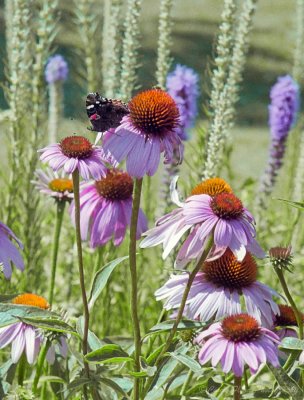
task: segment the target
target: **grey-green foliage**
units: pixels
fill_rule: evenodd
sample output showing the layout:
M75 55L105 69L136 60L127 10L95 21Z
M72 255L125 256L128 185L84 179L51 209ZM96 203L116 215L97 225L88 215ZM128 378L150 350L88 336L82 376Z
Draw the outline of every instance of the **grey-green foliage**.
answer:
M172 10L173 0L161 0L160 6L159 21L159 34L157 52L156 77L158 87L159 86L163 89L165 89L166 82L166 78L170 68L171 63L170 50L172 40L171 36L172 26L172 19L171 14Z
M31 183L38 160L37 149L42 145L44 136L44 127L46 111L46 93L43 76L45 63L50 51L50 47L55 37L57 20L56 13L57 1L42 1L38 9L33 8L33 1L21 0L14 0L14 7L13 26L11 42L11 47L7 48L9 63L7 71L7 96L10 109L10 118L9 135L11 144L9 151L9 165L10 175L8 187L6 210L8 224L21 238L25 247L24 255L26 268L28 268L27 280L31 283L31 272L36 268L41 252L41 218L39 204L39 196Z
M292 74L294 79L299 83L303 83L304 71L304 0L297 0L296 10L296 25L295 44L293 66Z
M98 7L95 0L76 0L74 3L75 7L76 23L79 32L79 36L82 43L81 52L82 58L84 54L85 66L85 81L87 84L87 92L97 91L97 90L101 83L100 70L101 63L100 56L100 49L98 46L101 41L101 37L99 28L100 20L100 14L98 11Z
M128 0L126 16L124 25L125 31L124 33L123 44L121 66L120 89L120 95L123 100L129 100L136 85L137 78L138 58L139 38L140 34L139 25L139 19L141 7L141 0Z
M120 17L122 9L122 0L105 0L104 4L103 27L102 54L102 66L103 88L106 97L115 97L118 90L120 66L120 54L121 50L120 41Z
M202 173L204 180L217 174L221 160L223 149L230 130L234 122L235 110L235 106L238 99L241 81L248 48L248 36L252 26L252 20L256 5L256 0L245 0L242 3L242 8L235 28L235 19L236 3L232 0L226 0L224 4L223 21L221 26L217 49L218 56L215 60L215 74L212 80L213 85L210 104L211 114L211 118L206 146L206 161Z

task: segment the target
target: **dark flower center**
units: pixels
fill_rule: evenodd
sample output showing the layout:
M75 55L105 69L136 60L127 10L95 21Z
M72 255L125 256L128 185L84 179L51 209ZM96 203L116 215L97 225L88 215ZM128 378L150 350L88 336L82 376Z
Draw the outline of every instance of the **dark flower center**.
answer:
M133 189L133 181L129 174L115 169L111 169L113 170L108 170L106 177L100 180L95 182L96 188L99 194L103 197L110 200L126 200L132 197Z
M275 321L275 325L278 326L298 326L297 321L293 310L292 307L286 305L280 304L279 303L280 315L276 315ZM304 314L301 313L302 319L303 323L304 321Z
M230 186L224 179L215 177L216 178L211 178L204 181L200 183L192 189L191 195L195 195L206 194L213 197L218 194L223 193L232 193L232 190Z
M85 159L89 157L92 153L93 149L92 145L89 140L82 136L78 136L74 135L76 136L72 136L64 138L60 143L61 151L62 149L63 154L70 158Z
M130 118L134 126L142 132L148 135L164 136L178 126L179 120L179 110L173 98L166 92L160 89L152 89L139 93L129 101Z
M66 192L73 193L73 184L72 180L63 178L58 178L49 182L48 186L52 191L57 192L63 193Z
M229 219L233 219L239 217L243 212L243 207L242 203L234 194L230 193L222 193L215 195L211 202L211 209L213 210L214 214L221 218L229 220Z
M250 253L247 253L243 261L238 261L229 248L225 252L219 259L204 263L202 269L205 274L207 280L217 285L233 289L240 289L249 286L256 281L257 271L257 265Z
M242 341L248 342L253 341L259 338L260 334L260 328L257 321L251 316L247 314L238 314L227 317L223 320L221 325L222 331L223 336L229 340L235 342L244 342Z

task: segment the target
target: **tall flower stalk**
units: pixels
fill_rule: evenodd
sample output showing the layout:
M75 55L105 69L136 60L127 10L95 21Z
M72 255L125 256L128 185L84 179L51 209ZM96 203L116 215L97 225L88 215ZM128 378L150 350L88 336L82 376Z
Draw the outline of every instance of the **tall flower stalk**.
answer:
M65 201L57 201L56 220L54 233L53 246L52 260L51 273L51 279L49 293L49 298L48 296L50 306L52 306L53 302L55 282L58 256L59 244L61 230L64 213L65 207Z
M303 82L304 70L304 0L297 0L296 7L296 28L294 56L294 60L292 74L293 78L300 84Z
M170 51L171 44L172 40L171 38L172 24L171 16L173 0L161 0L160 6L159 21L159 28L158 26L159 34L157 52L156 75L157 84L160 88L165 89L167 75L169 71L171 62Z
M135 371L140 372L141 339L140 326L138 312L138 289L137 285L138 281L137 275L136 254L136 246L137 226L140 203L142 184L143 179L135 179L135 184L130 230L129 257L129 264L131 279L131 313L133 325L134 335L134 340L135 350L134 354L135 364ZM135 400L139 399L139 381L135 376L134 381L134 391L133 395Z
M48 84L49 96L49 110L48 131L49 143L56 143L57 141L59 121L63 114L63 82L67 79L68 73L68 66L64 58L60 55L55 55L49 59L46 67L45 74L45 78Z
M96 10L96 4L94 0L80 0L75 2L75 11L80 37L83 47L85 58L87 90L90 92L96 91L99 85L99 74L98 74L100 62L98 56L100 52L96 45L99 41L97 28L99 23L99 16Z
M226 0L223 15L223 21L221 27L221 33L219 39L217 49L218 56L215 61L216 65L216 75L212 81L213 86L210 103L211 109L211 120L207 136L206 150L205 154L206 158L202 173L204 179L216 176L220 165L223 150L230 130L233 124L235 115L235 106L238 99L239 91L239 86L242 80L242 75L247 55L249 34L251 30L253 18L257 0L244 0L241 12L238 19L236 29L234 26L236 5L234 1ZM232 48L229 47L233 44Z
M120 95L125 102L130 99L136 83L137 79L138 56L139 40L140 31L139 30L139 19L142 0L128 0L126 17L124 26L125 30L122 48L121 73L120 82Z
M79 183L79 173L78 168L72 173L74 194L75 214L76 240L78 258L79 280L81 289L82 301L83 305L84 325L84 329L82 343L82 351L84 356L88 353L88 341L89 319L90 317L87 296L85 286L84 267L83 263L82 244L81 236L80 215L80 206ZM88 364L84 361L84 366L86 373L87 377L89 377L89 368Z
M120 17L122 9L122 0L105 0L104 5L103 28L102 55L102 65L103 89L106 97L116 97L118 89L120 66Z

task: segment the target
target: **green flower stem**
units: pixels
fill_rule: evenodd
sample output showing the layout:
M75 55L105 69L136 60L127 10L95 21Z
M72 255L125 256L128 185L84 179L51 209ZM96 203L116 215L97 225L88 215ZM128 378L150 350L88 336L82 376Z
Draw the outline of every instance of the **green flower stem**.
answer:
M166 341L166 345L165 345L160 353L157 358L154 365L158 367L164 355L168 350L171 345L177 330L178 325L182 317L188 296L190 290L193 282L196 275L199 271L203 262L205 261L211 248L213 244L213 238L211 237L204 250L200 258L192 272L189 274L189 278L187 284L185 288L177 316ZM150 377L147 381L145 388L144 395L145 396L149 390L150 387L153 381L154 377Z
M241 385L242 377L239 377L235 376L234 379L234 400L241 400Z
M26 358L25 353L23 353L20 359L18 366L18 384L19 386L23 386L23 383L26 370Z
M82 351L84 356L88 353L88 341L89 319L89 310L88 303L85 286L84 270L83 263L82 246L80 224L80 206L79 183L79 172L77 169L72 173L74 193L75 213L76 238L77 246L78 260L79 274L79 278L81 290L83 306L84 322L84 328L82 344ZM84 366L87 377L89 377L89 368L88 364L84 360ZM84 396L87 390L84 387Z
M284 275L283 270L280 268L274 267L275 271L279 279L284 292L294 312L299 330L299 339L303 340L303 322L302 317L290 293Z
M37 389L39 381L42 371L46 356L51 343L48 339L47 341L40 351L37 363L36 372L33 383L32 390L34 394L37 394Z
M133 325L134 333L134 346L135 344L134 359L135 361L134 366L135 372L140 372L141 341L140 326L138 314L138 298L137 277L136 254L136 242L137 226L140 203L141 194L142 186L142 179L135 179L135 184L130 229L129 256L129 264L131 280L131 313ZM133 396L134 400L139 400L139 381L135 376L134 381L134 387Z
M51 307L53 303L54 290L56 273L57 262L58 256L59 242L62 224L64 214L65 206L65 201L57 201L56 223L55 227L54 236L53 246L52 263L51 278L51 282L49 291L49 295L48 299Z
M185 395L192 378L194 373L192 372L194 371L189 370L189 373L188 371L187 377L182 387L180 394L181 398L183 399L184 394Z

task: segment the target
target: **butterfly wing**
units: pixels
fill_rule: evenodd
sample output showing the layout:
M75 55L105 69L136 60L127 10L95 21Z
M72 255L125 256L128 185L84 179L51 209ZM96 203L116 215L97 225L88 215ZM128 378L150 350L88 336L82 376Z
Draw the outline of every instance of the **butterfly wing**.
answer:
M104 132L112 128L118 127L121 121L124 116L129 114L128 105L119 100L103 98L97 93L88 93L86 101L86 108L88 117L92 125L92 130L99 132Z

